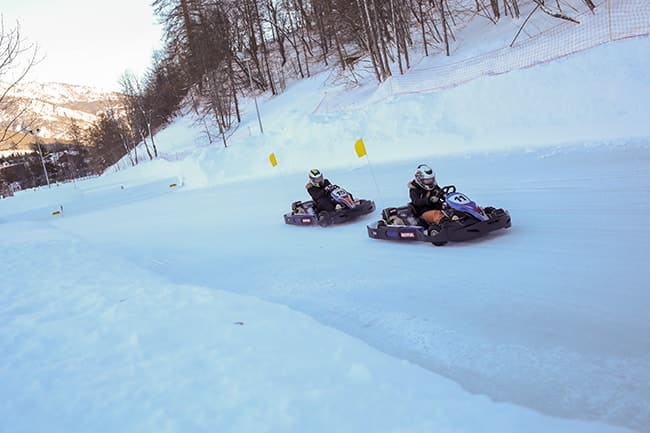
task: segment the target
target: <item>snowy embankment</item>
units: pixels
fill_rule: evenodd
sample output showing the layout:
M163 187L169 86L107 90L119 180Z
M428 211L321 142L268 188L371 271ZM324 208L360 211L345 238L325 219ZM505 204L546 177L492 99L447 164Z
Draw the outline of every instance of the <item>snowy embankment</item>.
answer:
M305 167L363 167L367 161L357 159L352 147L359 136L364 139L372 164L440 155L481 153L514 149L531 149L555 145L623 143L630 139L646 140L650 135L647 101L650 90L643 53L650 52L650 36L607 44L554 62L497 76L485 77L445 91L396 96L379 103L369 104L362 109L338 113L318 114L314 111L325 94L344 93L347 98L362 97L376 86L370 82L358 89L347 90L331 85L332 77L325 73L296 83L286 92L266 102L260 110L266 134L260 136L252 103L242 125L230 139L232 148L222 149L220 141L208 147L200 126L185 118L160 133L158 139L161 152L173 161L178 155L186 158L178 164L177 173L187 178L188 186L203 186L233 181L305 171ZM280 166L272 168L267 158L272 151L276 154Z

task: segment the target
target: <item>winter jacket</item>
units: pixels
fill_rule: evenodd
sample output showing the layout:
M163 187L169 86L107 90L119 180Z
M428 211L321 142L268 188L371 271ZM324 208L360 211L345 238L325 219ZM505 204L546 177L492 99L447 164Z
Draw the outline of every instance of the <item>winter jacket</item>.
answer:
M306 188L313 200L315 209L318 211L333 211L336 205L329 192L324 189L332 183L328 179L324 179L322 185L316 186L310 183L307 183Z
M437 185L431 190L424 189L413 180L408 183L410 199L411 199L411 204L417 217L421 215L425 212L431 210L441 210L444 199L444 194L441 187Z

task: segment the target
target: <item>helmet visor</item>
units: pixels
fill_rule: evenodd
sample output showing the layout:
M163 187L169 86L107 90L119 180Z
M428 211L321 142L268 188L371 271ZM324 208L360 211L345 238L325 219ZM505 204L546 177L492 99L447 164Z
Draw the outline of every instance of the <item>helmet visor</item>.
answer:
M427 189L433 189L436 184L435 176L425 176L420 179L420 184Z

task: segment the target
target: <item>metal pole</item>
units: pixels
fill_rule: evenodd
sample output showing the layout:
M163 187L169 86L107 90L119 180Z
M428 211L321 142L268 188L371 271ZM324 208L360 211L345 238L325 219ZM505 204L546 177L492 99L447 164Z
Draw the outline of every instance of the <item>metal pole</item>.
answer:
M50 188L50 184L49 177L47 172L46 167L44 160L43 155L40 144L37 140L37 146L38 146L42 164L48 188Z
M38 141L38 138L37 133L40 132L40 129L36 129L36 133L32 130L28 131L33 135L34 135L35 140L34 140L36 145L37 145L43 168L48 188L50 188L50 183L49 178L44 160L43 155L40 144Z
M253 86L252 76L250 68L250 59L245 60L245 64L246 62L249 78L251 91L253 94L256 111L259 125L260 131L262 134L264 133L260 114L258 105Z
M611 0L608 0L608 5L607 3L608 11L608 22L609 36L611 42L613 40L612 23L612 9Z

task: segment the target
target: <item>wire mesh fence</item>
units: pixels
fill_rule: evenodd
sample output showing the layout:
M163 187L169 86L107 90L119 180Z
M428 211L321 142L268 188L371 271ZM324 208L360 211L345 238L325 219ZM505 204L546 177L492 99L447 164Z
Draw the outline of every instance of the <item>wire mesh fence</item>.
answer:
M641 36L650 35L650 0L603 0L597 3L594 11L587 11L575 16L580 24L554 18L549 21L552 25L526 39L517 40L513 45L449 64L425 68L415 68L403 75L395 75L381 85L380 90L373 95L372 100L351 104L341 100L340 95L327 95L315 110L316 114L359 109L367 105L395 95L419 92L431 92L453 87L483 76L500 74L544 63L612 41Z

